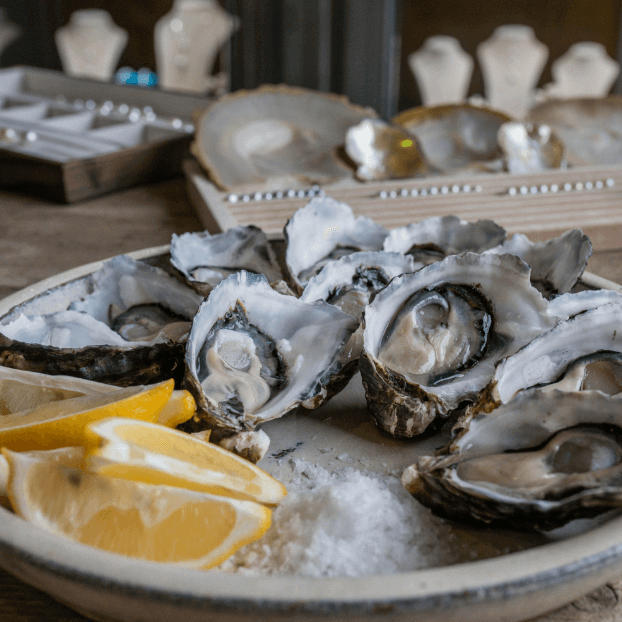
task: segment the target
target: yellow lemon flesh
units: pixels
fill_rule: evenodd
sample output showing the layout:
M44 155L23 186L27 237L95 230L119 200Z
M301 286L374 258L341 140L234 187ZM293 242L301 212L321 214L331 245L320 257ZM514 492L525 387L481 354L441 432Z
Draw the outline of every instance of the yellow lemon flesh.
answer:
M158 424L173 428L188 421L196 412L196 403L190 392L186 390L174 390L169 400L160 414L157 421Z
M169 380L155 385L131 387L107 392L84 395L51 401L42 401L33 406L31 401L25 410L5 410L0 417L0 445L16 451L25 451L37 449L53 449L70 445L81 445L85 427L90 423L106 418L119 416L148 421L156 421L170 398L174 387L174 380ZM2 404L7 404L6 398ZM23 405L23 399L19 403Z
M202 441L186 433L142 421L115 418L89 425L85 433L86 450L85 465L89 471L108 476L152 484L161 484L254 501L271 505L278 503L287 493L283 485L264 471L250 462L216 445Z
M193 568L209 568L218 564L249 542L260 537L270 526L270 510L261 504L164 486L156 486L100 476L64 464L60 461L48 461L3 449L10 471L8 491L14 512L34 524L82 543L108 551L156 562L165 562Z

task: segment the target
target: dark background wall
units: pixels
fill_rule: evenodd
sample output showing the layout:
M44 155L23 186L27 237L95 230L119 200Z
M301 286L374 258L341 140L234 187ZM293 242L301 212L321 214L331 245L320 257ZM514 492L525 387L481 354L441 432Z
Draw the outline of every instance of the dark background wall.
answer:
M549 47L550 57L540 84L550 81L550 63L575 42L589 40L603 43L612 57L617 58L621 5L619 0L494 0L225 0L219 0L225 9L241 18L242 26L227 48L226 63L230 64L232 89L252 88L260 84L282 82L348 94L356 103L371 105L386 117L420 103L419 93L406 61L408 54L418 49L429 35L444 34L457 37L466 51L474 56L477 44L489 37L497 26L508 23L526 24L533 27L537 37ZM0 66L19 64L61 69L53 38L56 29L68 22L71 12L83 8L104 8L111 13L115 22L129 32L131 37L119 63L136 68L147 67L154 69L153 32L156 21L171 9L172 0L0 0L11 19L23 28L23 36L6 50L0 59ZM482 93L482 77L476 62L470 93Z

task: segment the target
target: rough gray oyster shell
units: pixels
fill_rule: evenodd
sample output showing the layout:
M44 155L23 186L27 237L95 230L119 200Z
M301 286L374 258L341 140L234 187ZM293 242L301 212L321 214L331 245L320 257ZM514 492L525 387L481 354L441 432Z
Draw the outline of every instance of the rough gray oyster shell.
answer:
M272 289L264 276L241 271L222 281L201 305L193 321L187 343L185 385L194 395L198 408L197 416L207 427L222 428L235 432L254 429L262 423L279 417L304 402L309 406L318 406L328 397L330 381L338 380L344 363L337 356L358 325L357 321L334 306L323 302L307 304L292 296L280 294Z
M421 433L438 417L447 417L465 402L474 401L492 378L495 364L556 325L558 319L547 314L547 302L529 282L529 267L516 256L464 253L430 265L414 273L397 277L375 297L364 313L364 348L359 362L369 410L378 426L395 436L410 437Z
M622 413L619 400L595 391L565 393L556 391L551 393L529 392L509 402L490 415L482 415L470 420L461 433L434 457L422 457L403 472L402 483L415 498L438 514L460 521L509 526L521 529L554 529L574 519L592 517L622 504Z

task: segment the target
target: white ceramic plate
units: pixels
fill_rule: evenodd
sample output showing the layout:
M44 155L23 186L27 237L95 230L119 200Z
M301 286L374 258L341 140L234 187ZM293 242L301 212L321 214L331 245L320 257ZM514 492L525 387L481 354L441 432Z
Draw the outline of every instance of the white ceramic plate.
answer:
M303 579L290 577L247 576L216 571L202 572L145 562L106 553L41 530L0 507L0 567L94 620L124 622L147 620L154 622L232 622L241 619L262 622L301 620L308 622L357 620L494 622L526 620L567 603L622 574L622 516L616 515L600 521L579 521L575 534L542 544L543 540L523 534L461 527L461 533L477 541L504 538L532 548L487 559L398 574L352 578ZM386 471L410 465L418 454L429 453L440 441L431 435L422 441L394 441L379 434L367 420L362 392L356 377L346 391L317 411L289 415L264 427L272 439L270 456L304 441L290 454L330 468L336 455L365 456L369 470ZM1 318L9 309L48 290L101 268L101 261L57 275L0 301ZM266 457L260 465L287 481L288 471L276 457ZM622 290L619 285L588 274L582 280L587 286ZM168 251L166 246L133 253L136 258L152 257ZM329 443L332 453L321 452Z

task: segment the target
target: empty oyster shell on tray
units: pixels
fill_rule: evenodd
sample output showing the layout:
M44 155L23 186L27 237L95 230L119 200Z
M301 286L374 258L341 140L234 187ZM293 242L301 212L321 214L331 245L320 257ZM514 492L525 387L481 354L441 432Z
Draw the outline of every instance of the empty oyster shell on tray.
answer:
M273 290L264 276L241 271L218 284L201 305L193 321L186 348L186 368L185 383L196 399L198 408L197 417L205 422L205 427L222 428L235 432L254 429L266 421L278 418L302 403L314 407L319 406L329 394L328 385L339 378L344 362L339 359L340 352L358 325L358 321L334 306L323 302L308 304L292 296L284 295Z
M547 125L558 135L565 145L567 162L573 166L618 164L622 159L622 96L609 96L602 98L585 98L550 100L535 106L528 114L527 120L534 125Z
M402 128L377 119L365 119L359 124L348 129L345 140L345 151L352 161L358 165L356 173L357 178L363 181L393 179L398 179L423 176L429 173L430 169L423 156L416 139Z
M504 154L504 169L513 174L524 174L565 167L565 149L563 143L554 131L547 125L536 126L518 122L509 122L501 125L498 132L498 142Z
M429 218L409 225L392 229L387 236L383 244L383 251L397 252L407 255L411 255L418 267L430 264L443 259L447 256L464 252L472 252L479 253L497 246L505 241L507 231L491 220L481 220L474 222L467 222L454 215L448 215Z
M450 104L428 107L422 106L403 111L392 119L392 123L401 126L418 141L426 161L437 170L443 173L454 173L460 171L501 171L503 154L498 143L498 131L502 124L513 120L508 116L501 112L486 108L464 104Z
M365 118L377 116L372 109L353 105L344 97L297 87L268 85L249 91L242 90L220 98L208 106L198 120L193 151L215 183L223 189L283 189L302 185L323 184L352 177L353 171L338 157L337 149L343 145L347 129Z
M516 256L464 253L452 256L412 273L399 276L377 294L364 313L364 347L359 363L369 411L379 427L395 436L410 437L422 433L437 418L447 417L466 402L474 401L490 382L496 362L514 353L542 333L554 327L559 320L547 314L547 302L529 282L529 267Z
M622 414L619 401L597 391L587 391L580 393L530 393L509 402L490 415L485 415L471 419L461 433L434 457L424 456L403 472L402 483L416 499L439 515L466 522L479 522L525 529L554 529L574 519L592 517L621 505L622 493Z
M329 262L355 252L366 251L380 251L388 232L385 228L366 217L355 217L351 208L346 204L325 196L312 198L303 208L296 211L286 224L284 231L286 242L285 260L291 284L300 295L309 279L316 275Z
M201 294L206 295L222 280L228 276L243 269L252 272L263 274L272 282L281 280L283 276L274 252L265 233L253 225L234 227L223 233L213 235L206 231L196 233L190 232L179 235L173 234L170 248L171 264L182 273L188 284Z

